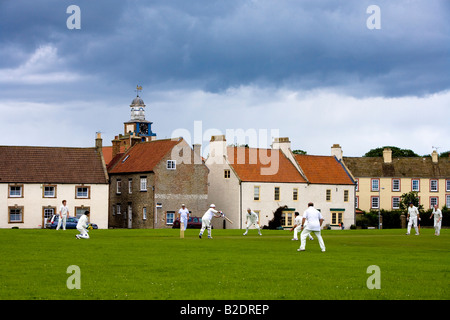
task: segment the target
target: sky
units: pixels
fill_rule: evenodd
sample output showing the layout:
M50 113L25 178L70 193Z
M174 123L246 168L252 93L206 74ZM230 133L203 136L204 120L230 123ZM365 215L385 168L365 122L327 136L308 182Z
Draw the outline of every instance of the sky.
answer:
M0 145L94 147L96 132L101 132L104 146L110 145L114 136L123 133L123 123L130 119L130 103L136 95L136 85L143 86L140 95L146 105L146 119L153 122L152 128L159 139L182 135L189 143L203 143L204 156L212 134L227 134L228 143L249 144L253 147L269 147L273 137L289 137L292 150L300 149L314 155L330 155L332 144L340 144L345 156L361 156L371 149L383 146L394 146L412 150L421 155L430 154L435 148L439 153L450 150L450 2L446 0L342 0L160 0L148 1L126 0L117 1L105 0L0 0ZM72 4L80 8L79 14L68 9Z

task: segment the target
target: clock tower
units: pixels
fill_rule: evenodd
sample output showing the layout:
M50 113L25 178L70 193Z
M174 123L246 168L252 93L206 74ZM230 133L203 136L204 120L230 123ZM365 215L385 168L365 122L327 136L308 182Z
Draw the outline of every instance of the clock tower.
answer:
M139 94L143 87L137 86L137 95L132 101L130 105L131 113L130 120L124 123L124 136L130 136L139 137L143 141L148 141L156 139L156 133L153 133L151 128L152 122L145 120L145 105L142 99Z

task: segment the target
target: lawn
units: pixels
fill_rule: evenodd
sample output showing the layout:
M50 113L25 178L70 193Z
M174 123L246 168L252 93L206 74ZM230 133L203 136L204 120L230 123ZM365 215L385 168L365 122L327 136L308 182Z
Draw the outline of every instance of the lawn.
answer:
M69 299L99 299L194 300L248 300L323 299L343 300L358 299L370 300L399 299L449 299L450 241L450 229L442 230L440 237L433 236L433 229L423 229L420 236L405 236L405 230L326 230L322 232L327 251L321 253L317 240L307 241L306 252L296 252L300 242L290 240L293 234L288 231L275 231L263 230L263 236L258 236L256 230L252 230L244 237L241 230L213 230L213 239L198 239L198 230L187 230L184 239L179 239L179 230L92 230L90 240L75 240L76 230L21 230L1 229L0 234L1 252L0 275L0 300ZM372 275L367 272L367 268L372 265L379 266L381 288L369 290L365 282ZM72 265L79 266L81 289L68 289L66 282L73 273L67 273L67 268Z

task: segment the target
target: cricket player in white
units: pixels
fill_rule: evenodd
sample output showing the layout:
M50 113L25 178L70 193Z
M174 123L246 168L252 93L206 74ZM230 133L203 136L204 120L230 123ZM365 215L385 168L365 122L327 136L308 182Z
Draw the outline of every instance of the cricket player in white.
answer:
M184 230L186 230L188 224L189 216L190 216L189 211L185 206L185 204L182 204L180 209L179 210L178 214L180 219L180 228L182 227L181 224L185 225L184 226Z
M89 226L88 216L90 213L89 211L85 211L83 215L79 219L76 227L80 234L76 235L76 238L79 239L88 239L90 238L87 230L88 224Z
M430 220L434 215L434 220L435 236L439 236L442 223L442 219L443 215L441 210L439 209L437 205L434 205L433 208L432 215L431 213Z
M325 252L326 249L321 234L321 227L324 220L321 212L314 208L313 203L308 203L308 209L303 213L302 223L301 227L303 230L301 234L301 241L300 248L296 251L305 251L306 242L306 238L311 232L315 233L319 243L322 252Z
M258 223L259 222L258 215L249 208L248 207L246 216L247 220L247 225L246 230L243 235L247 235L249 228L253 225L255 226L258 231L258 233L261 237L262 234L261 233L260 227Z
M301 226L303 217L298 214L300 213L296 212L295 213L294 226L292 227L290 231L294 231L294 235L292 239L290 240L297 241L298 241L298 232L302 231L301 230ZM314 240L314 239L311 234L309 234L309 238L310 240Z
M58 224L56 228L56 230L59 230L62 223L63 229L64 230L66 230L66 224L67 218L69 215L69 210L67 206L66 205L66 200L63 200L59 212L59 217Z
M409 235L410 233L411 227L413 224L416 232L415 235L419 235L417 220L419 217L419 213L418 208L413 205L411 202L408 208L407 218L408 222L407 231L406 235Z
M222 216L222 212L220 211L215 210L215 205L211 203L210 207L205 213L202 218L202 227L199 234L199 238L201 239L204 231L207 227L208 231L208 238L212 240L211 233L211 221L213 217L214 217L218 218ZM219 215L216 214L219 213Z

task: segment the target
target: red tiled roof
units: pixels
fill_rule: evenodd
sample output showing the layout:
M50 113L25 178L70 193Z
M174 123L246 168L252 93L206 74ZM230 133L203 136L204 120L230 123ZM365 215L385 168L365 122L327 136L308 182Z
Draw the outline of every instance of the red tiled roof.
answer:
M242 181L267 182L272 182L299 183L306 182L299 172L286 156L279 150L254 148L232 147L228 147L227 150L229 161L231 166ZM269 172L273 172L273 174L263 174L266 169ZM268 169L272 166L274 170ZM271 159L273 163L270 163Z
M107 179L100 156L95 148L44 147L24 146L0 146L0 183L68 183L79 184L83 183L96 184L103 184L107 183Z
M102 151L105 163L106 163L107 166L111 161L113 159L112 154L113 147L111 146L103 146L102 149ZM120 146L120 151L121 153L125 152L125 146Z
M342 165L338 161L334 156L324 156L302 155L294 154L295 158L306 177L310 183L319 184L353 184L352 180Z
M174 146L178 144L181 140L164 139L138 143L132 147L124 154L122 156L120 160L114 159L117 163L109 169L109 173L113 174L118 173L152 172L154 168L161 160Z

